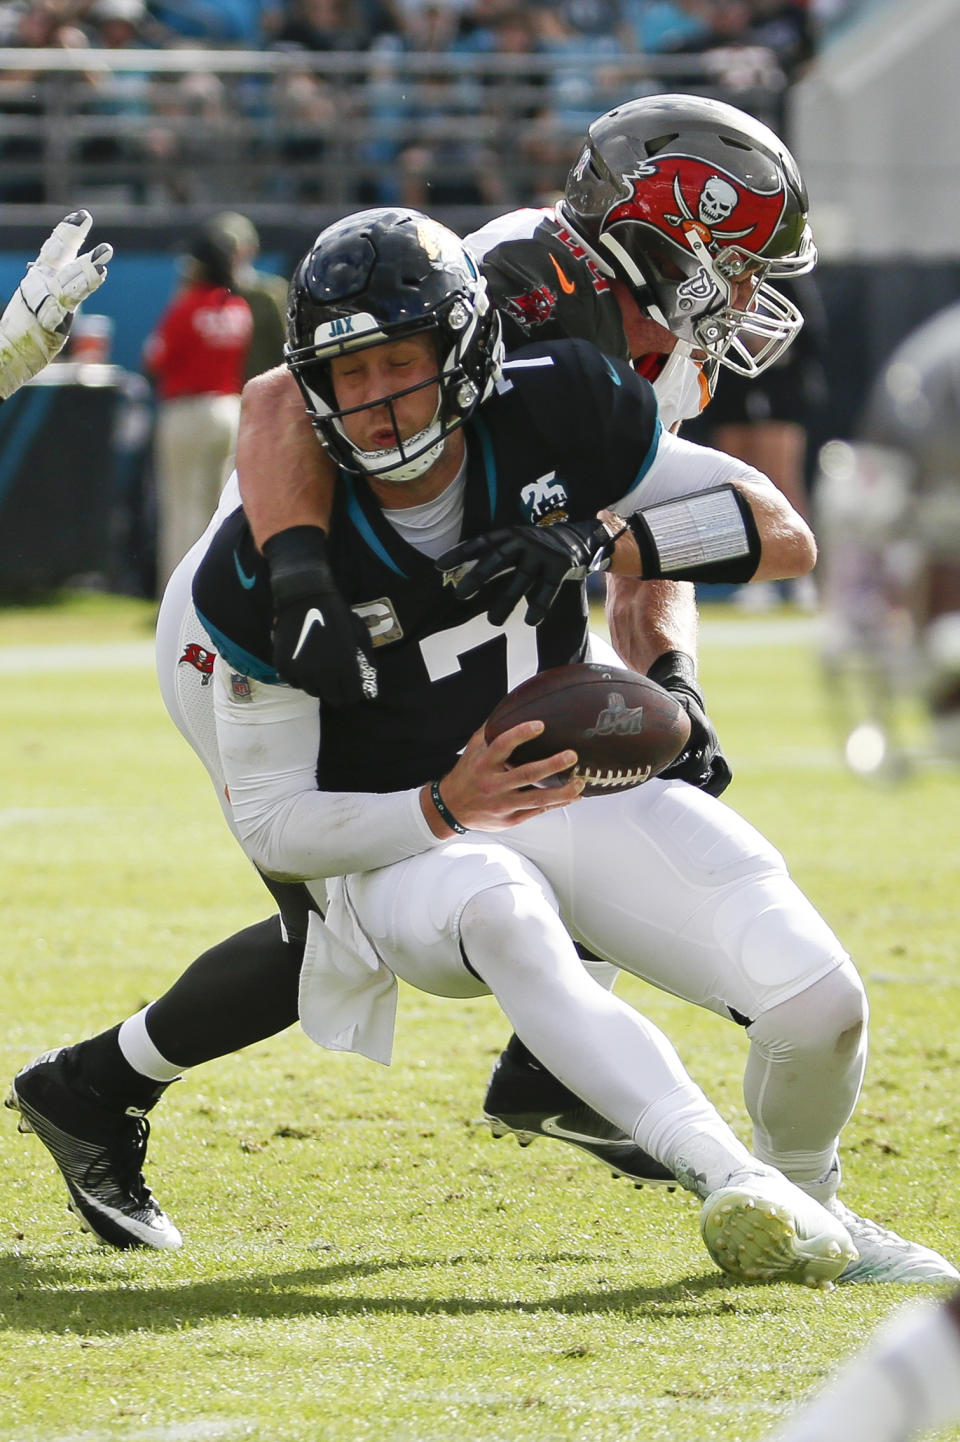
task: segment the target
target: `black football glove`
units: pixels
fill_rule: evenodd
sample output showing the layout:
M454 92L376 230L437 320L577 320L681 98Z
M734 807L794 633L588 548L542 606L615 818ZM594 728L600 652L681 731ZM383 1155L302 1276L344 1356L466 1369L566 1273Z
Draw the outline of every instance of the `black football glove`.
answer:
M564 581L583 580L590 571L602 569L612 547L610 535L600 520L559 522L547 526L524 525L496 530L460 543L438 559L437 567L445 572L470 567L454 583L455 594L464 601L473 597L485 586L504 577L487 612L492 625L502 625L522 597L527 599L526 623L536 626L544 620Z
M327 558L325 533L317 526L295 526L274 535L262 547L269 569L274 607L273 662L282 679L331 706L346 706L377 697L376 671L369 655L371 646L368 628L347 604L337 588Z
M690 737L686 747L672 764L659 774L662 779L681 779L715 797L719 797L732 780L732 771L721 751L717 734L705 711L703 695L696 683L694 662L688 654L678 651L668 651L659 657L648 670L648 676L671 693L687 712L691 723Z

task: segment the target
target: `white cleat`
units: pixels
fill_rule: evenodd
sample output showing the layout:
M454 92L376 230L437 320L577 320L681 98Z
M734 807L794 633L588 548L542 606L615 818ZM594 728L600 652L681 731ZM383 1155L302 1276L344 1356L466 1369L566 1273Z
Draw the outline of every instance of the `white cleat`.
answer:
M920 1244L911 1242L874 1222L860 1217L835 1198L824 1204L825 1208L848 1232L859 1254L859 1258L847 1264L837 1281L844 1283L920 1283L933 1284L960 1280L960 1272L937 1252Z
M848 1265L856 1259L857 1250L843 1223L772 1168L734 1173L723 1187L707 1196L700 1213L701 1234L708 1251L721 1270L743 1281L788 1281L814 1288L829 1289Z

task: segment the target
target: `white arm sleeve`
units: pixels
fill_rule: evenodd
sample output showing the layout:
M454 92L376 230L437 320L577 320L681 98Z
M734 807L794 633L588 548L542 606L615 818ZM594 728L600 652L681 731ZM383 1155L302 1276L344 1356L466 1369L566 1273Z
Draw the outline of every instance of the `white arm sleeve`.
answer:
M247 856L265 873L279 880L307 880L378 868L441 844L431 831L419 805L420 788L383 794L326 792L316 789L316 766L320 735L319 702L301 691L248 679L249 697L235 695L229 667L218 656L214 668L214 709L219 749L236 829Z
M32 263L0 318L0 399L6 399L53 360L65 343L68 331L65 323L76 307L103 283L113 251L109 244L100 244L94 250L78 256L79 248L86 238L93 222L89 211L75 211L60 222L43 245L36 261Z
M772 486L772 482L762 473L728 454L691 442L664 430L661 435L656 456L638 484L619 502L609 508L623 517L655 503L706 490L727 483L737 486L740 480Z

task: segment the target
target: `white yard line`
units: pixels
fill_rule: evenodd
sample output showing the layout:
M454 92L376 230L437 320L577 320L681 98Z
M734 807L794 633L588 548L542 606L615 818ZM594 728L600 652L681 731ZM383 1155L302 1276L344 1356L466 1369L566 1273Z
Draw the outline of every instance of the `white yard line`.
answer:
M154 664L153 638L133 641L92 643L39 644L32 646L0 646L0 674L9 675L95 670L136 669L152 668ZM700 624L701 646L723 648L815 644L820 633L816 617L755 619L706 619Z
M152 668L154 664L154 646L152 638L139 641L92 643L40 644L33 646L16 646L0 647L0 673L9 675L104 670Z
M32 1434L39 1442L42 1434L42 1442L108 1442L109 1438L122 1438L124 1442L219 1442L224 1439L255 1436L255 1424L243 1419L199 1420L165 1425L130 1425L126 1422L107 1425L109 1430L89 1430L53 1433L46 1429ZM20 1435L24 1442L32 1435L27 1432Z

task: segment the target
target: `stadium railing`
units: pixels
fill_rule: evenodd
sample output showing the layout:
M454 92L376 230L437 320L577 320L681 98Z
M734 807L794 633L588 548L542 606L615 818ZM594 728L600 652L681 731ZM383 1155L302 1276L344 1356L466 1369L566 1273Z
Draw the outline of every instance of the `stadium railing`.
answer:
M725 98L777 126L786 81L767 53L730 55L650 56L572 50L548 55L258 52L179 49L167 50L0 50L0 203L22 215L26 208L61 209L86 196L101 217L134 211L170 219L171 213L226 204L274 221L302 219L305 208L346 210L364 204L421 203L448 214L460 208L500 209L540 201L560 187L589 120L632 96L677 89Z

